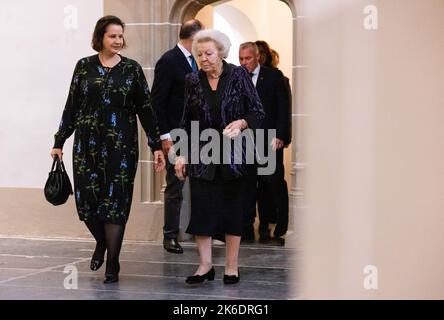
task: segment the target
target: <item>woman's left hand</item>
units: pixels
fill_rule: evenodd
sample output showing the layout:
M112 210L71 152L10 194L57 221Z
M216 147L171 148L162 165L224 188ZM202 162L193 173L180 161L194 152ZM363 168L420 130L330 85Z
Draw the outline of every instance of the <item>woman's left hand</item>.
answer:
M165 167L166 163L165 162L165 158L162 150L158 150L154 152L154 168L156 172L158 172L162 171Z
M232 122L224 129L223 134L232 139L233 139L238 136L245 127L245 120L241 120L243 119L239 120L236 120Z

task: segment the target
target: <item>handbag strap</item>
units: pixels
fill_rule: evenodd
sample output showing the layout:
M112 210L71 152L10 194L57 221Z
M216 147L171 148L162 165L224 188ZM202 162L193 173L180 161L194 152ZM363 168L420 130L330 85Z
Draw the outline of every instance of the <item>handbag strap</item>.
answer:
M62 171L62 172L66 171L62 160L59 159L57 155L55 155L53 159L53 164L52 162L51 171L49 172L54 172L54 166L56 170L57 171Z
M50 172L53 172L54 170L54 168L57 162L58 158L58 157L56 154L53 158L53 161Z
M63 160L60 160L60 164L61 166L62 172L66 172L64 165Z

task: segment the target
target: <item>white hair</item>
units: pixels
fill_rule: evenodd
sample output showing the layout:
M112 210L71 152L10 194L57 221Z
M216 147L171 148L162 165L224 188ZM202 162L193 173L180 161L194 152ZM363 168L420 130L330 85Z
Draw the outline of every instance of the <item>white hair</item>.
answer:
M196 33L193 40L192 47L192 54L197 57L197 44L205 42L212 41L216 44L219 54L225 60L228 56L231 45L231 41L229 39L227 35L215 29L205 29Z

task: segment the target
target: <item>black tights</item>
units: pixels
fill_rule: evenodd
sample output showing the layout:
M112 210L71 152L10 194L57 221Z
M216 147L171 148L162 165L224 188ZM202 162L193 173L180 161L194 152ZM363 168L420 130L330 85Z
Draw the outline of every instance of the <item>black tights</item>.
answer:
M119 262L119 257L125 229L125 225L121 225L108 223L105 223L96 218L93 218L84 222L96 240L96 247L93 255L93 259L103 259L106 250L107 253L106 269L105 274L114 274L118 273L120 269Z

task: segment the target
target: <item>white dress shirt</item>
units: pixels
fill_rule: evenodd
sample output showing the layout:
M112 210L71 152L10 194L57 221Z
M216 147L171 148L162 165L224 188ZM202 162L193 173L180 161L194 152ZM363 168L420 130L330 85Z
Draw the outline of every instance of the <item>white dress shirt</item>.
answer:
M253 73L252 80L253 83L256 88L257 80L258 82L258 77L260 70L260 66L258 63L258 65L252 73Z
M192 62L191 58L192 54L184 47L179 43L177 45L187 59L187 60L189 64L191 68L192 66Z

